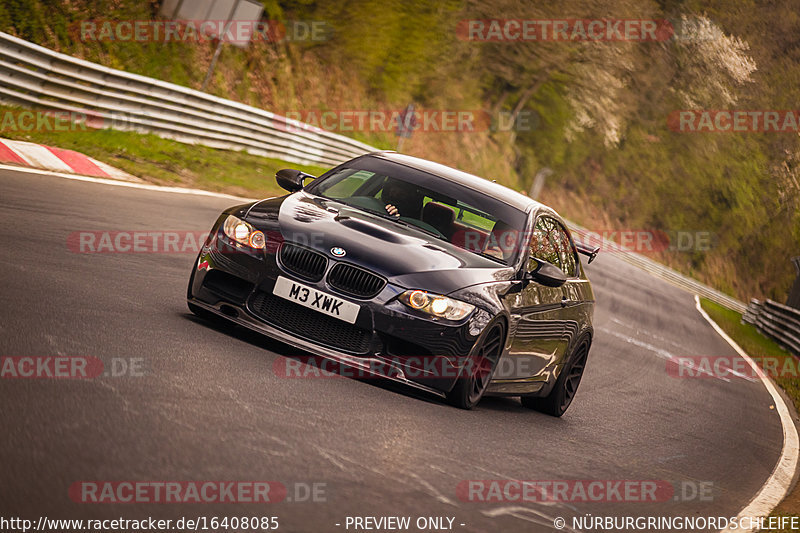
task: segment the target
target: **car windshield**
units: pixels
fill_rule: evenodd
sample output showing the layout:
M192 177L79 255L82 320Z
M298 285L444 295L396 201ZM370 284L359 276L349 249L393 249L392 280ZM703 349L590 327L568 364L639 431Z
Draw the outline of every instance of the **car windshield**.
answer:
M310 185L306 191L360 209L414 228L464 249L506 265L512 265L518 256L521 238L527 218L525 213L499 200L447 179L399 165L389 169L340 167ZM357 166L370 167L366 164Z

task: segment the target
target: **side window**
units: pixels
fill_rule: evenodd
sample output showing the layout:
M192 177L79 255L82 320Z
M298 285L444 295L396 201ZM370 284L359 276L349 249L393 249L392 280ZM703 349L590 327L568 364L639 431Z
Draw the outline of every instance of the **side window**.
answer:
M558 223L559 246L558 244L560 254L562 271L569 277L576 277L578 274L577 264L575 248L571 240L567 231Z
M559 268L569 277L577 277L577 265L574 247L567 232L559 222L549 216L540 216L536 223L531 242L531 257L550 263ZM536 265L529 265L530 270Z
M537 220L533 233L530 246L531 259L536 259L550 263L557 267L561 268L560 256L557 244L558 240L556 239L557 229L557 224L553 219L543 216ZM531 260L528 266L528 270L533 270L536 266L535 262Z

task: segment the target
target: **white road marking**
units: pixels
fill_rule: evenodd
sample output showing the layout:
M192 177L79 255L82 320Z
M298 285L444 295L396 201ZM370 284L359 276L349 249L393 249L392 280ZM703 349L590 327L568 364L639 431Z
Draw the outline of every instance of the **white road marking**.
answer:
M690 348L670 339L665 338L649 330L642 330L639 326L630 324L630 323L622 321L615 317L611 317L609 320L614 323L631 330L638 334L643 333L649 337L673 346L680 349L685 352L691 352Z
M651 351L659 357L668 361L675 361L676 364L687 367L693 370L707 375L713 378L719 379L725 382L731 382L726 376L717 375L703 368L697 367L690 362L681 357L677 356L666 350L624 334L600 326L597 330L612 335L638 347ZM730 373L735 373L731 369L726 369Z
M788 407L774 384L746 352L716 324L702 308L700 304L699 297L695 295L696 308L703 317L728 344L750 365L755 373L760 379L772 398L776 409L780 417L783 430L783 446L780 458L774 470L755 497L751 500L747 506L738 513L737 519L744 517L766 517L787 495L791 486L797 465L800 446L797 430ZM745 528L735 529L727 528L722 533L753 531L757 528Z

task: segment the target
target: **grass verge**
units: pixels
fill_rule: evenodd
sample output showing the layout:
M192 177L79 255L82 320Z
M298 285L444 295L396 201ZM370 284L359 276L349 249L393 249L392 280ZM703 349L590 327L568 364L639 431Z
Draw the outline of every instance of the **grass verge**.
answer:
M759 364L786 393L793 403L796 410L800 413L800 377L797 371L799 364L797 358L783 349L776 343L759 332L753 325L742 323L741 319L742 315L708 300L701 298L701 306L716 323L746 352ZM800 517L800 491L797 487L779 504L770 516L779 517ZM795 530L787 529L770 529L761 531L790 532Z

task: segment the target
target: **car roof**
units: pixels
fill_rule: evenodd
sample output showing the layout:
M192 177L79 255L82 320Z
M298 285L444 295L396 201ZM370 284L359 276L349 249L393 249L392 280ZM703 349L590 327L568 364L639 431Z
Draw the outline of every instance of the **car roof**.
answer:
M423 159L390 151L380 151L371 153L361 157L373 157L389 161L423 171L466 186L510 205L522 211L527 212L535 208L547 207L540 203L507 187L480 177L448 166Z

